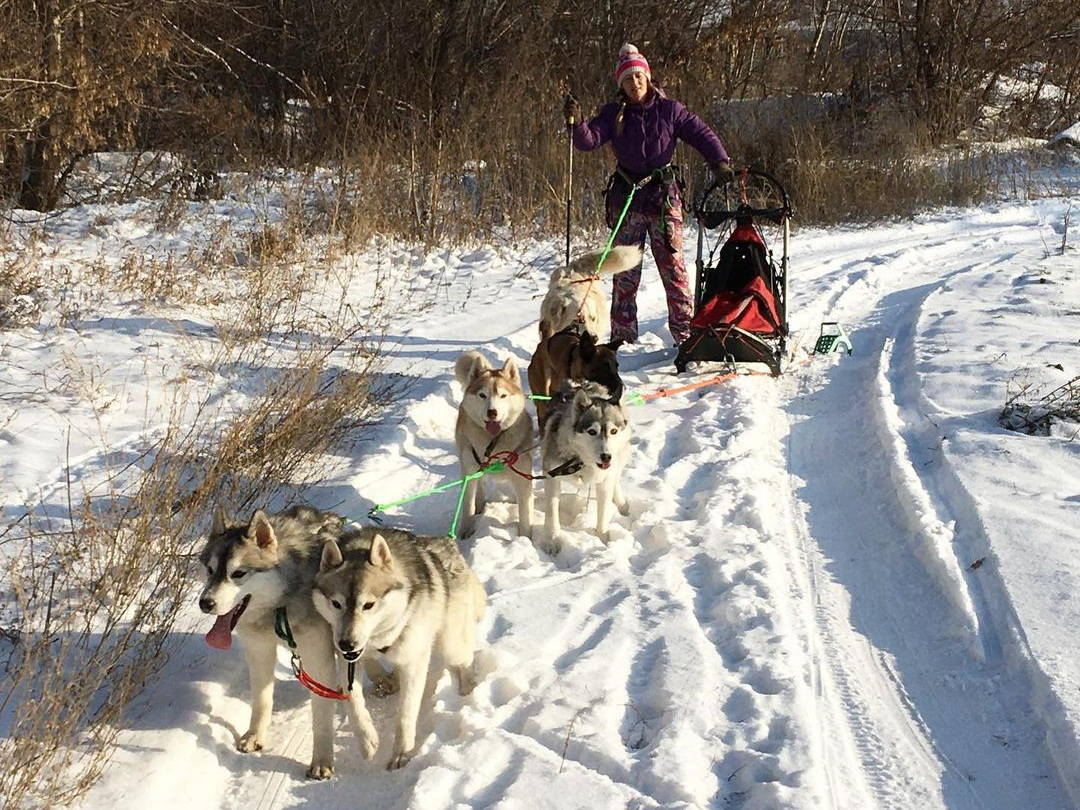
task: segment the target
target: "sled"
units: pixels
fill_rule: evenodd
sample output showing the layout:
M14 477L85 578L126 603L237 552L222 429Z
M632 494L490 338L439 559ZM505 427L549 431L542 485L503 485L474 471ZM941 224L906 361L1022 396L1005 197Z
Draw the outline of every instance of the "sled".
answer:
M680 345L675 361L677 373L685 371L690 363L720 362L735 370L764 368L774 375L780 375L789 335L787 316L787 293L789 225L792 210L787 193L775 178L763 172L743 169L729 183L712 183L694 209L698 230L694 308L689 337ZM778 263L762 229L781 239L782 252Z

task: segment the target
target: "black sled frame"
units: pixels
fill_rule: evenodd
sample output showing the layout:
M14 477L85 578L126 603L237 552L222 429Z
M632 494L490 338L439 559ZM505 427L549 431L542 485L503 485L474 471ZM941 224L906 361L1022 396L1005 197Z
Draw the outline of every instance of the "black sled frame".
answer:
M714 182L702 196L694 211L698 224L694 312L695 316L716 291L731 289L732 276L747 269L732 268L732 257L722 248L737 227L748 227L754 230L764 246L757 256L749 258L757 262L758 272L775 301L779 324L777 335L763 335L728 324L720 327L692 327L690 336L680 346L675 362L677 372L684 372L691 361L723 362L735 367L749 363L766 365L773 375L779 375L789 336L787 312L791 203L786 191L774 177L764 172L744 169L737 172L733 180L722 184ZM778 263L759 226L760 221L767 223L780 232L782 248Z

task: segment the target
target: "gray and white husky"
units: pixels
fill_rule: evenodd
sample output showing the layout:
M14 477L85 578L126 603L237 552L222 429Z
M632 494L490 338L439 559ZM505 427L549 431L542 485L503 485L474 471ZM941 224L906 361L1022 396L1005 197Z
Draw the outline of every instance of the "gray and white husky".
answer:
M630 453L630 427L624 407L611 399L606 388L598 383L588 381L577 383L569 380L564 382L553 400L544 426L541 447L542 467L549 474L545 479L546 536L544 549L550 553L559 553L562 540L559 509L562 481L566 478L575 483L596 486L596 533L604 543L608 541L612 505L625 515L629 513L629 505L622 492L621 475ZM574 468L571 475L550 475L551 470Z
M331 626L334 643L348 661L380 655L395 669L401 696L396 735L388 769L400 768L408 762L416 746L416 726L421 705L429 703L444 667L455 674L460 694L468 695L475 686L473 666L477 624L484 612L486 593L453 541L445 537L421 537L401 530L365 528L347 532L338 540L325 543L313 596L315 607Z
M207 578L198 603L203 612L218 617L206 638L212 648L230 648L234 629L242 640L249 671L251 694L251 717L248 730L237 740L237 749L245 753L262 749L266 742L273 704L274 672L279 641L275 633L275 613L283 606L305 670L324 685L339 685L330 629L314 609L311 596L325 542L340 537L342 518L304 506L295 506L274 515L256 509L249 523L232 523L220 508L215 511L211 530L201 556ZM333 775L333 730L335 701L312 695L313 748L308 777L322 779ZM350 695L350 718L356 723L365 712L360 688ZM366 757L374 756L375 743L360 741Z
M520 455L515 469L531 474L534 430L532 419L526 408L526 400L517 366L509 358L501 368L493 368L479 352L471 351L463 354L455 363L455 376L465 389L455 427L455 440L463 477L481 469L490 454L508 450ZM514 488L518 507L518 535L532 537L533 482L507 469L498 475L509 480ZM461 537L467 537L474 531L474 516L483 511L485 504L485 476L469 482L466 486L461 517Z

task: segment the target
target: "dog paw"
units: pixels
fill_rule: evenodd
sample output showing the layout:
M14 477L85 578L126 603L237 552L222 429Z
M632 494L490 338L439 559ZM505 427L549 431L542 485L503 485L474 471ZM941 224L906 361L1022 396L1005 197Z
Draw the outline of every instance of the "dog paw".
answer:
M334 769L332 764L320 763L313 762L308 769L306 773L307 777L311 779L321 780L330 779L333 775Z
M262 750L263 746L255 731L248 731L236 741L236 746L237 750L244 753L252 753Z
M551 538L541 542L539 547L544 552L552 556L556 556L560 553L562 546L561 540L555 538Z
M616 503L616 507L620 515L625 516L629 516L631 512L631 508L629 500L624 500L621 502Z
M396 693L398 689L397 678L391 674L387 674L372 679L372 686L370 692L373 696L380 698L384 698Z
M396 770L402 768L410 761L411 757L408 753L401 752L403 753L395 753L391 758L387 766L387 770Z
M464 696L470 695L474 690L477 684L477 680L471 668L461 668L457 673L459 695Z
M362 756L365 760L369 760L373 759L378 750L379 740L377 735L364 737L358 740Z

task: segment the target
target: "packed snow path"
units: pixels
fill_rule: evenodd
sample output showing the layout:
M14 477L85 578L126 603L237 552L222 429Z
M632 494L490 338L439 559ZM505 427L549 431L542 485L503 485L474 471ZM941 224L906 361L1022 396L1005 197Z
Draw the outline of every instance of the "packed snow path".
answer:
M246 721L246 672L240 656L205 650L197 615L143 716L87 805L155 799L168 807L311 808L553 807L882 808L1067 808L1076 805L1075 750L1052 742L1063 733L1037 699L1040 674L1017 640L1011 609L996 573L969 567L987 548L972 499L941 458L941 434L919 386L917 337L939 294L991 278L997 266L1042 256L1036 213L1023 205L994 213L931 217L909 226L800 235L794 240L791 313L803 346L810 346L824 316L841 321L853 337L855 355L815 358L778 380L754 377L633 408L634 453L626 474L633 513L616 521L610 547L601 546L583 521L555 560L514 535L514 505L495 501L463 549L489 593L476 693L463 700L444 679L433 714L421 718L421 751L403 771L384 771L396 697L369 700L385 744L373 763L361 763L342 720L336 779L319 784L302 779L311 741L304 693L281 666L271 746L260 755L238 755L232 741ZM491 359L513 356L523 370L536 343L535 317L547 270L505 268L468 258L448 264L448 305L403 324L395 346L401 372L416 376L401 418L310 499L353 515L457 473L451 436L459 391L452 381L452 362L464 349L481 348ZM674 382L668 367L654 362L665 337L661 286L647 267L642 299L644 337L623 362L628 389L649 390ZM436 496L390 514L389 520L426 533L446 530L452 500Z

